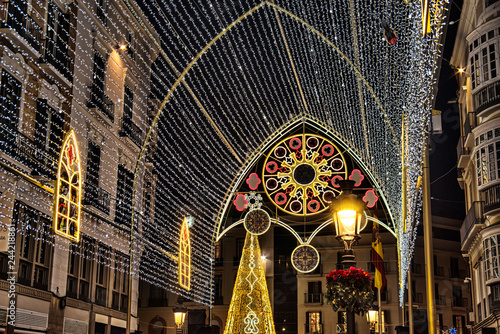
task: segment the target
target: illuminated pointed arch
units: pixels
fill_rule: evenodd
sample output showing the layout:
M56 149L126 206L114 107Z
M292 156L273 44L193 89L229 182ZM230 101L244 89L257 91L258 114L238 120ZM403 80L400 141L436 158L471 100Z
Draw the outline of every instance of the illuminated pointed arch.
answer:
M189 228L188 222L188 218L184 218L181 228L179 239L179 256L178 260L179 274L179 285L186 290L190 290L191 266L191 246Z
M80 156L75 133L72 130L67 133L62 146L59 159L57 175L57 182L55 192L54 219L53 217L54 232L73 241L78 242L80 237L81 201L82 186Z

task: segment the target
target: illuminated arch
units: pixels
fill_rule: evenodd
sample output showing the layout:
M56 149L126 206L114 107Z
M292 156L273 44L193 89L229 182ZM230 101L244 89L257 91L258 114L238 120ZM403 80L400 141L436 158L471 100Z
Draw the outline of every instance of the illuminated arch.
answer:
M179 272L179 285L186 290L190 290L191 266L191 246L189 228L188 224L188 220L189 219L185 218L182 224L179 239L179 256L178 260Z
M75 133L72 129L66 136L63 143L59 159L57 177L57 183L55 193L54 217L53 221L55 233L74 241L78 243L80 236L81 199L82 186L80 156Z

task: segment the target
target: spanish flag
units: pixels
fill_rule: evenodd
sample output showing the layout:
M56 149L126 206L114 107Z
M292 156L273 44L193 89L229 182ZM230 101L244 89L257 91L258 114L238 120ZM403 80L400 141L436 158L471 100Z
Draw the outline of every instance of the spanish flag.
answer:
M371 261L375 268L374 286L382 291L386 284L386 278L384 266L382 245L380 237L380 228L378 223L374 222L373 223L372 248L371 251Z

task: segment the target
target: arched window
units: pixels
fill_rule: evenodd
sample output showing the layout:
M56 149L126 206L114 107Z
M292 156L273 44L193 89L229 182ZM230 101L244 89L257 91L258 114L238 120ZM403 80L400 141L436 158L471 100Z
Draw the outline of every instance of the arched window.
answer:
M187 290L190 290L191 261L191 247L188 220L189 219L185 218L182 224L180 233L179 262L179 285Z
M149 329L148 334L166 334L166 321L162 318L158 316L157 316L151 320L149 324Z

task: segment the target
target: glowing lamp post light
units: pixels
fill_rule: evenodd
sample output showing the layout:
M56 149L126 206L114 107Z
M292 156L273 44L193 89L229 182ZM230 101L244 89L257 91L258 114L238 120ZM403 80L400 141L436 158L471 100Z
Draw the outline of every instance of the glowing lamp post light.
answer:
M378 320L378 311L374 310L369 310L367 314L366 314L368 322L369 322L370 326L370 333L375 333L375 330L376 324Z
M337 236L336 238L344 244L344 252L342 256L342 264L345 270L356 265L355 256L352 250L352 245L360 238L359 233L366 227L367 221L365 212L366 204L352 192L355 182L350 180L343 180L338 182L342 191L340 195L333 199L331 204L331 208ZM354 311L350 310L346 310L346 329L347 334L355 334L355 318Z
M176 333L182 333L182 328L184 324L185 318L188 311L188 310L183 304L183 298L179 297L177 301L178 305L173 309L174 314L174 318L176 326Z
M367 221L365 212L366 204L356 195L352 193L355 182L350 180L344 180L338 182L342 190L341 194L332 201L331 208L336 231L337 239L344 243L345 249L342 262L345 270L350 268L350 267L355 265L354 254L352 250L352 245L360 238L359 233L367 226Z

